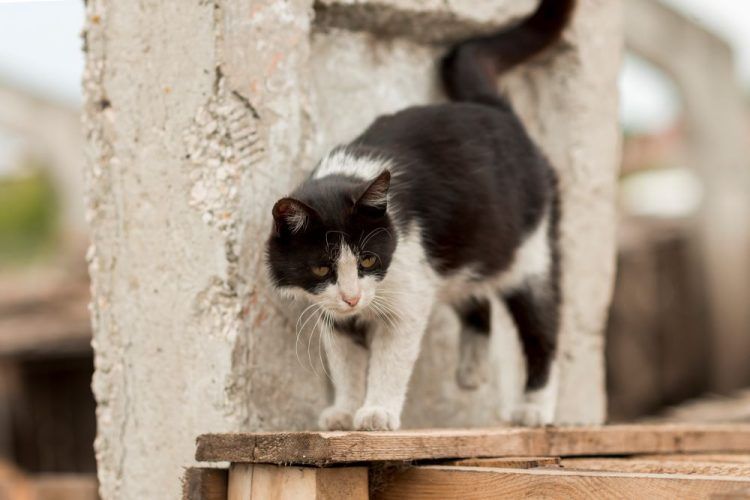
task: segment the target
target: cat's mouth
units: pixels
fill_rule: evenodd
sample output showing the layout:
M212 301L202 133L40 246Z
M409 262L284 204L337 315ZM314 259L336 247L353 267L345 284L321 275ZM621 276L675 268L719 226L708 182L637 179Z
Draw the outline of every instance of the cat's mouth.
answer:
M357 315L362 313L368 309L370 305L370 301L364 299L355 306L351 306L347 304L337 304L332 307L328 308L330 312L339 317L349 317Z

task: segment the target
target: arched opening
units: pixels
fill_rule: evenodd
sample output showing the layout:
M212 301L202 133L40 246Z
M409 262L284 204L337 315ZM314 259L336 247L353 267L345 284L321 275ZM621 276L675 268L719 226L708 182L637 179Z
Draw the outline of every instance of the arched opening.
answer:
M679 83L663 70L632 53L628 53L624 59L620 80L621 112L620 120L623 133L623 155L618 188L619 225L618 230L618 271L607 333L607 361L610 416L613 420L626 420L657 412L668 406L699 395L710 387L710 373L708 369L696 370L695 366L708 366L711 331L707 314L704 275L695 271L701 257L696 252L696 228L705 191L703 180L686 158L688 135L686 124L686 107Z

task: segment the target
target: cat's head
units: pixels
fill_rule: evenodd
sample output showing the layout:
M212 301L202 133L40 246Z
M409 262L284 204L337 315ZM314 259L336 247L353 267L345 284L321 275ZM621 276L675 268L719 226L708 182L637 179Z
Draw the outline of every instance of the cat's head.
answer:
M267 250L268 264L272 280L280 291L292 296L303 296L337 316L345 316L361 312L370 306L380 283L387 273L397 242L393 223L387 209L390 172L384 171L373 180L363 181L354 177L334 175L308 180L289 197L280 199L274 206L272 212L274 223Z

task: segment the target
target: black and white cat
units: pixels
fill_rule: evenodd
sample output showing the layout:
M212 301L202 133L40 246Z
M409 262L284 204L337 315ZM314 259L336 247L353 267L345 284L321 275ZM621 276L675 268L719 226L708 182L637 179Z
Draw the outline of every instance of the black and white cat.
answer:
M323 342L335 391L335 402L321 414L320 425L325 429L398 430L407 388L429 317L437 302L452 306L462 321L459 384L475 387L479 379L472 363L481 363L491 328L491 304L514 320L527 366L524 374L506 377L505 385L516 385L518 408L504 408L502 414L520 423L535 425L550 423L554 417L557 390L555 360L561 298L558 235L560 214L557 176L508 103L496 90L496 76L556 43L573 12L575 0L543 0L533 15L510 30L456 44L442 62L442 79L451 103L414 107L378 119L352 143L335 148L322 159L310 178L273 207L274 228L268 243L268 264L273 283L283 293L308 300L324 325Z

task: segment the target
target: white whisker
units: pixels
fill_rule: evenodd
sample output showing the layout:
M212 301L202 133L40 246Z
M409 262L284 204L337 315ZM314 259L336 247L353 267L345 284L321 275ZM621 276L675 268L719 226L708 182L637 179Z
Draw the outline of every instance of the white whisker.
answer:
M297 321L296 327L295 344L295 354L298 362L300 366L303 366L301 360L299 356L298 347L300 337L304 328L309 321L317 311L317 309L314 309L310 314L300 328L299 324L306 312L313 308L318 308L322 307L321 304L316 302L305 308L300 315Z
M307 352L308 356L308 360L311 368L316 377L318 377L317 369L316 370L312 361L311 350L311 343L317 329L319 323L324 312L325 312L322 307L318 311L317 318L312 328L308 341L308 347Z

